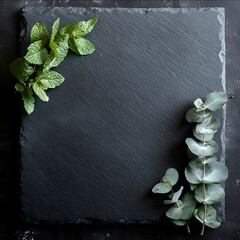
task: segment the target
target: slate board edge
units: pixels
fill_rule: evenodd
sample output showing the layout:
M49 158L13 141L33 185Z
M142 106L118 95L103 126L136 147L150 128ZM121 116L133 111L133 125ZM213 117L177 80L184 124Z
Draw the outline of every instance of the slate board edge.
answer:
M147 14L149 11L154 12L169 12L173 14L180 13L192 12L192 11L196 12L207 11L209 10L218 12L218 19L221 26L221 30L219 36L219 38L222 44L222 48L219 54L219 57L222 64L222 75L221 73L223 91L227 92L226 91L226 57L225 34L225 9L224 7L184 8L133 8L111 7L113 8L90 7L86 8L82 7L68 7L67 9L74 13L79 12L86 14L90 11L93 12L97 11L102 12L126 11L131 11L135 10L139 13L140 9L142 14ZM90 218L85 218L83 217L78 219L77 223L72 221L61 222L59 221L50 221L34 219L34 218L25 217L23 205L21 203L22 213L22 218L28 223L40 224L45 222L56 223L79 224L157 224L161 221L145 220L136 220L122 219L116 220L106 219L102 220ZM35 9L36 7L27 7L23 7L20 11L19 16L20 21L19 36L19 46L20 48L27 32L27 24L26 20L24 16L24 12L28 10ZM226 106L224 106L223 111L223 120L221 132L221 139L222 151L220 161L221 162L225 163L225 147L226 111ZM225 222L225 199L223 199L220 204L218 208L218 212L221 216L219 218L221 222ZM52 11L56 9L63 9L64 7L37 7L41 9L42 11L47 12ZM22 171L21 141L23 127L21 122L20 133L20 165ZM20 194L22 197L22 180L20 180ZM225 183L222 183L223 187L225 188ZM21 113L26 115L26 112ZM20 198L22 202L22 198L20 197Z

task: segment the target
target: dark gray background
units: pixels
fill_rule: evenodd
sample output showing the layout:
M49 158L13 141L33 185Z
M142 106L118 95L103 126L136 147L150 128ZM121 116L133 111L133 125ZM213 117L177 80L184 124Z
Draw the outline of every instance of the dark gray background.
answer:
M24 6L51 6L52 4L60 6L94 6L147 7L158 7L163 6L183 7L190 6L194 7L215 6L226 6L226 32L227 54L227 93L234 98L231 98L228 104L227 116L226 143L226 162L230 170L230 177L226 183L226 221L218 230L207 230L207 236L203 239L240 239L239 196L239 172L238 168L239 156L239 144L240 136L238 132L239 127L239 86L240 38L239 40L240 28L239 26L240 18L239 14L240 6L238 1L201 1L197 2L175 1L130 1L94 1L55 1L55 3L51 1L1 1L1 25L2 29L1 46L1 88L2 92L1 97L1 172L1 220L2 224L1 231L2 236L6 239L17 239L16 234L21 239L31 239L31 235L34 235L34 239L161 239L175 239L198 238L197 233L188 237L185 234L185 229L181 229L167 223L160 226L123 226L119 225L89 226L75 226L52 224L42 224L38 226L26 225L21 219L21 214L19 202L19 175L18 138L20 114L18 104L20 99L13 93L13 85L14 81L8 71L8 65L17 55L18 25L19 21L18 17L19 9Z

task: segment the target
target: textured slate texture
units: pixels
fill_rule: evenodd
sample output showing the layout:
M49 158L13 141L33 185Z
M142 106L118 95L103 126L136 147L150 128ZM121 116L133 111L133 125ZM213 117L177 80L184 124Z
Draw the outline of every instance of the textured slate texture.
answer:
M22 157L22 203L26 217L39 220L79 222L95 219L110 221L130 222L135 221L145 222L159 220L166 209L157 197L151 194L151 188L160 178L168 167L175 167L182 171L186 164L186 159L184 139L190 134L190 126L184 122L184 114L196 97L204 98L208 92L225 89L224 66L224 56L219 57L220 52L224 53L224 9L179 10L175 9L116 9L46 8L25 8L23 12L27 22L27 34L24 40L23 50L29 42L29 31L35 22L44 22L49 30L55 18L60 17L62 26L98 15L99 21L92 33L87 37L96 47L95 53L86 57L80 57L71 53L57 69L66 79L61 87L48 92L51 101L47 103L37 100L36 109L32 115L22 117L21 149ZM219 156L224 162L224 155L220 146ZM220 135L218 133L217 138L220 145ZM221 136L224 141L224 128Z

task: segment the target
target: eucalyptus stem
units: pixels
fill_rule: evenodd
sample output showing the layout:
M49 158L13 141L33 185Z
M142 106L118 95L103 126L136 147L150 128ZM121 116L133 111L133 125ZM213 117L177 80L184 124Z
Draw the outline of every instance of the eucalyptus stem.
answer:
M204 217L203 221L202 228L200 235L203 235L204 233L205 226L206 216L206 204L204 204ZM203 180L205 177L205 161L206 159L204 155L203 160ZM203 183L203 190L204 196L204 200L206 200L206 194L205 183ZM203 134L203 148L205 145L205 134ZM203 112L204 116L205 118L205 108Z

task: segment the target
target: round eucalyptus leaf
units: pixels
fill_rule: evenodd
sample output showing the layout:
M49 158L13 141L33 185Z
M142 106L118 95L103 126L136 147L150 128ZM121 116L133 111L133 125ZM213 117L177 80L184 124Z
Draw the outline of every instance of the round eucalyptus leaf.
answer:
M187 223L185 221L181 220L171 220L175 225L179 226L183 226Z
M179 175L176 169L172 168L169 168L165 173L165 178L166 176L169 180L172 186L174 186L177 182L179 178Z
M165 182L169 182L171 181L167 178L169 177L163 176L161 180L161 182L167 183Z
M178 220L181 219L183 213L183 209L180 207L175 206L177 205L172 205L174 206L170 207L166 213L166 215L169 219L170 218L174 220Z
M192 168L201 168L203 166L204 162L206 163L205 164L213 162L216 162L217 161L217 157L215 156L208 156L210 157L205 157L205 161L203 162L203 158L201 157L197 157L194 159L190 161L188 165Z
M202 223L205 222L205 225L212 228L217 228L219 227L221 223L216 219L216 210L211 206L206 206L206 218L204 222L204 206L199 207L201 208L195 210L193 214L196 218L198 220Z
M183 209L183 213L181 217L181 220L189 220L192 216L193 212L195 209L197 201L196 200L194 197L193 193L191 192L189 192L185 194L182 199L182 203L183 203L181 207Z
M169 182L163 183L165 182L161 182L157 184L152 188L152 192L155 193L167 193L171 191L172 187L171 183Z
M192 153L198 156L210 156L217 152L218 151L218 147L217 143L213 140L211 140L207 142L203 145L203 143L201 141L193 139L194 138L187 138L186 141L186 145L187 143L188 147Z
M185 169L185 176L188 182L192 184L197 184L201 183L201 180L203 171L196 169L194 169L189 166L188 165Z
M195 107L193 108L192 108L186 112L185 117L187 121L191 123L194 122L202 122L207 118L211 116L211 111L207 110L205 110L205 114L204 115L204 111L197 111L197 108Z
M193 134L195 138L203 142L203 140L208 141L212 140L214 138L214 134L206 134L208 135L198 134L196 131L196 125L193 129Z
M173 193L172 197L171 195L171 200L164 200L164 204L171 204L177 202L179 198L180 197L183 190L184 189L182 185L181 187L177 192Z
M211 116L210 117L204 120L201 124L197 124L196 127L196 133L198 134L211 135L217 132L220 127L220 123L219 120Z
M204 177L203 182L208 184L209 183L220 183L226 180L228 176L228 168L223 164L219 162L213 162L206 164L205 169L205 179Z
M188 166L185 170L185 176L188 181L189 182L193 184L206 183L218 183L222 182L226 180L228 176L228 171L227 167L223 164L219 162L214 162L206 163L205 166L205 176L203 179L203 163L202 165L199 161L196 165L191 164L192 167Z
M205 101L205 107L208 109L212 111L216 111L222 108L226 103L228 99L228 98L225 92L213 92L209 94L208 94Z
M220 184L206 184L205 187L205 192L206 198L205 200L204 195L203 184L199 185L198 186L195 190L194 195L197 201L204 204L210 205L217 202L221 201L225 196L225 194L224 190L221 186Z

